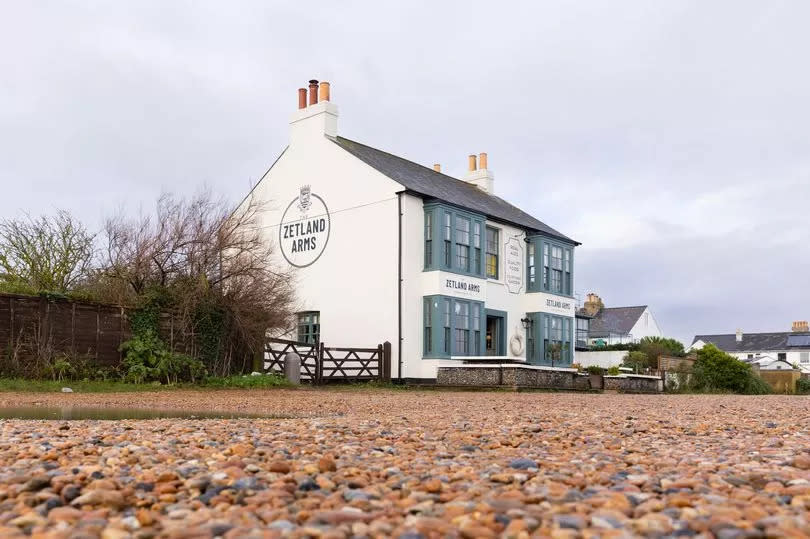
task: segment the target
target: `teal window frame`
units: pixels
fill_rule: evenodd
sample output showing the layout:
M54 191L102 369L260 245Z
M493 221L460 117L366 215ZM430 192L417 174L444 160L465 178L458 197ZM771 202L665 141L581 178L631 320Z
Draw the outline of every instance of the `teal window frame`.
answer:
M302 311L297 314L297 341L312 344L318 344L320 341L320 311Z
M527 238L526 272L527 292L544 292L562 296L573 297L574 268L574 245L543 236L531 236ZM559 283L559 288L554 284Z
M485 232L485 270L486 278L495 280L499 279L500 245L500 229L486 225ZM492 264L489 263L492 259ZM492 272L489 271L492 267ZM491 234L492 239L489 238Z
M576 327L575 318L538 312L536 313L527 313L527 317L533 321L527 339L531 342L531 346L527 345L527 361L532 364L545 366L564 367L569 367L573 364L575 343L574 331ZM559 351L552 348L557 341L560 345Z
M486 310L483 302L442 295L433 295L423 297L423 319L424 323L423 340L423 359L448 359L452 357L467 357L482 356L485 348L485 314ZM466 342L466 350L459 348L464 346ZM425 341L430 338L430 342Z
M438 270L481 278L486 278L483 260L483 232L486 226L486 221L484 216L439 203L432 203L424 205L425 219L424 242L424 271L434 271Z

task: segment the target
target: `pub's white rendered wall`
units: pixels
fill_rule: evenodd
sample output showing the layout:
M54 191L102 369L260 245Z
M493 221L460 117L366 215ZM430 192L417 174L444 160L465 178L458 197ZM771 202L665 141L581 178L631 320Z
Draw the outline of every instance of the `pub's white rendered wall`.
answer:
M329 130L329 118L324 118L334 105L322 103L293 115L299 121L291 127L291 144L253 190L252 195L269 205L262 222L269 240L275 245L275 260L281 267L290 268L279 249L279 225L282 213L293 200L299 197L301 186L309 185L312 194L322 198L329 210L331 223L329 237L320 257L308 267L293 269L296 281L297 311L319 310L321 318L321 341L330 346L371 347L390 339L392 343L392 374L396 375L397 353L397 202L396 191L402 189L399 185L342 149L323 135ZM316 114L303 119L306 111Z

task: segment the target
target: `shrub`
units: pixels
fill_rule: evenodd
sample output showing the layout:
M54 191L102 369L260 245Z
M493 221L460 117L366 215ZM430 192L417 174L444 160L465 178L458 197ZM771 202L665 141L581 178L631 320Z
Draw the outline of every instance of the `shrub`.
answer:
M612 366L607 370L607 374L611 376L616 376L620 375L621 372L618 366Z
M151 331L147 331L123 343L120 350L124 353L125 380L134 383L142 383L154 381L164 381L169 384L181 382L195 382L205 375L204 365L198 360L194 359L187 355L175 353L168 349L162 341Z
M591 365L592 366L588 366L586 370L589 374L596 375L602 375L604 374L604 370L603 368L599 366Z
M708 344L697 352L697 358L694 364L692 374L692 385L694 389L706 391L727 391L739 393L762 394L770 392L770 387L763 380L753 373L750 365L742 362L722 351L712 344Z
M649 367L649 359L647 355L643 352L639 351L630 351L625 357L623 361L623 365L631 368L636 372L644 369Z
M797 380L796 385L796 392L800 394L810 394L810 378L801 377Z

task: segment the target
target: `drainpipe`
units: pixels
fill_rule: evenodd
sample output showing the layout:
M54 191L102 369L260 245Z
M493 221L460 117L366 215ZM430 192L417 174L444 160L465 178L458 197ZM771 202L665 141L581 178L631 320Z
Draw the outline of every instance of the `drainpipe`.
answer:
M403 363L402 354L402 266L402 219L403 215L402 210L402 192L398 192L398 197L398 370L398 381L402 383L402 367Z

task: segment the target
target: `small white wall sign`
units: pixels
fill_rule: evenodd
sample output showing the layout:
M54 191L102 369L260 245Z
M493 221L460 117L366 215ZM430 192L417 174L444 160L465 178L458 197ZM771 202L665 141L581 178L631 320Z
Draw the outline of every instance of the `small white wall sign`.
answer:
M314 263L322 254L327 244L331 229L331 223L329 211L324 201L317 194L312 193L309 185L305 185L300 188L298 196L291 201L282 216L279 232L279 243L283 257L294 267L305 267Z
M518 294L523 290L524 256L523 246L520 239L512 237L504 243L504 280L509 292L513 294Z
M486 295L486 281L477 278L444 272L437 272L439 275L439 293L444 295L467 298L478 301L485 301Z

